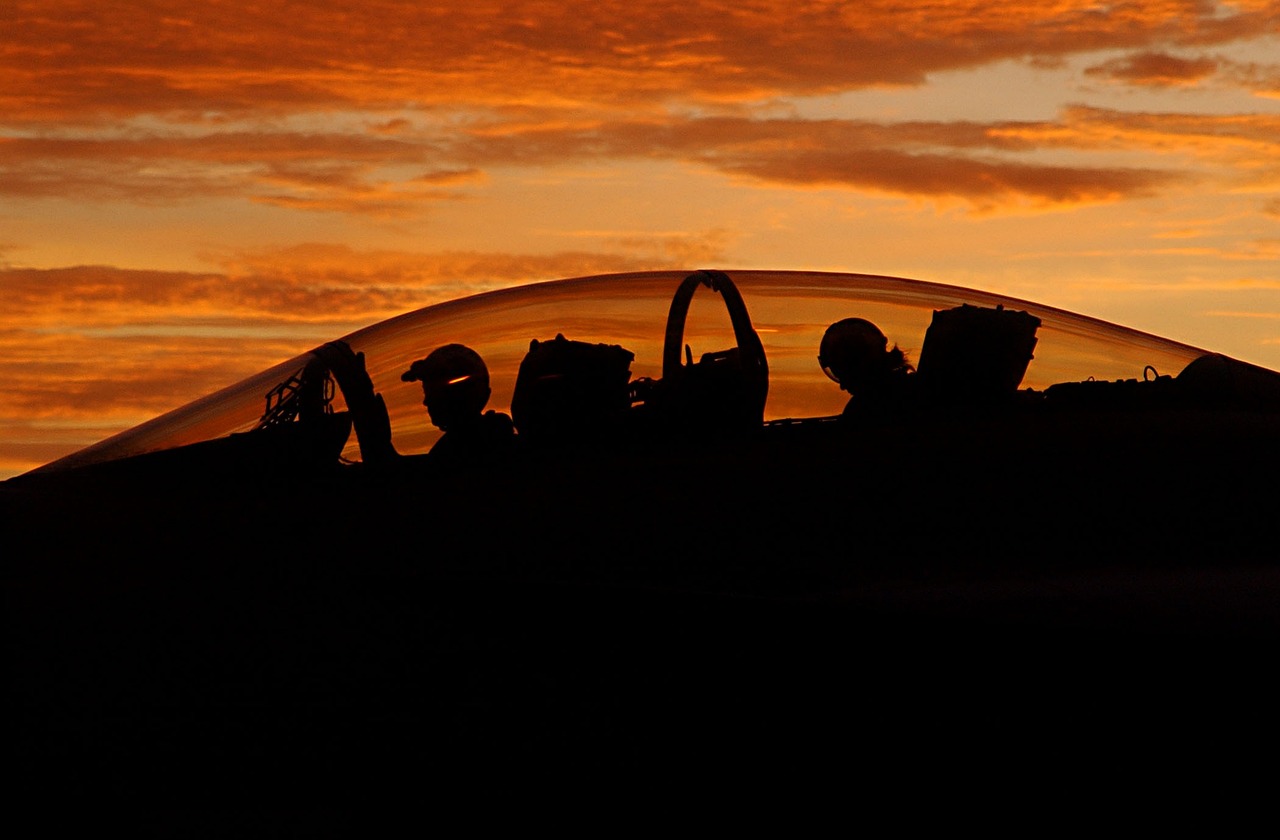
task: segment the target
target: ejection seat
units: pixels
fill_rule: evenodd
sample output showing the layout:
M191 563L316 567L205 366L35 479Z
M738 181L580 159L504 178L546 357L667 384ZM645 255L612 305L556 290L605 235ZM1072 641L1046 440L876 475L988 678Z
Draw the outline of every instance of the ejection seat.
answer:
M634 353L620 346L573 341L560 334L547 341L533 340L519 370L511 405L513 423L522 439L530 443L618 440L669 433L720 433L761 428L769 375L762 342L753 327L741 295L726 273L704 269L686 276L674 293L665 329L661 379L630 379ZM719 294L726 305L737 344L731 349L704 353L696 363L683 340L688 311L695 291L701 286Z
M520 364L511 404L512 420L521 439L534 445L594 441L616 435L624 424L631 402L629 385L634 354L619 345L586 342L569 339L558 333L553 340L531 340L529 351Z
M662 377L657 381L641 380L633 384L635 400L658 429L689 434L722 434L754 430L761 428L768 389L768 366L762 342L752 323L742 296L728 274L717 270L700 270L685 277L673 296L664 337ZM685 326L692 298L700 286L720 295L727 309L736 342L732 348L704 353L695 363L690 346L684 343Z
M1001 305L991 308L963 304L956 308L935 311L926 333L916 368L916 383L929 404L945 406L990 406L1006 402L1015 395L1033 356L1040 319L1024 311L1007 310Z

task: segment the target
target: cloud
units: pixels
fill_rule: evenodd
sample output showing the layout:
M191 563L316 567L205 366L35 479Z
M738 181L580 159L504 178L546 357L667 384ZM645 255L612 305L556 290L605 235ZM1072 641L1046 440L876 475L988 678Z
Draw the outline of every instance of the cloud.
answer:
M86 420L99 424L111 421L135 423L220 388L300 352L297 342L266 339L244 342L186 336L113 336L5 332L0 341L9 381L5 419L12 423L17 417L32 420Z
M1255 95L1268 98L1280 98L1280 64L1267 64L1231 62L1224 67L1224 75L1237 85L1252 91Z
M715 229L702 234L652 235L620 233L599 237L604 247L598 251L564 251L547 254L521 254L459 251L427 253L355 250L346 246L313 244L280 249L207 256L223 265L217 273L133 270L106 266L84 266L56 269L0 268L0 280L6 292L5 326L30 331L102 332L144 328L153 336L167 324L184 333L200 327L227 329L272 323L285 332L310 325L323 330L352 329L413 308L492 288L559 277L669 267L684 267L691 263L721 259L726 235Z
M131 335L126 329L121 335L42 329L38 324L0 330L0 357L6 381L6 403L0 411L0 477L27 470L229 385L300 353L300 341L271 338L269 329L253 339L239 341L178 335Z
M1068 127L1040 124L909 122L889 125L855 120L766 120L714 117L604 123L590 126L508 127L488 123L478 132L426 138L385 140L366 136L241 134L147 139L113 138L69 140L13 139L0 143L0 191L19 197L70 195L99 200L127 199L139 202L175 202L198 196L247 196L250 200L294 209L384 215L406 214L423 203L462 198L469 185L484 185L486 167L571 165L586 161L636 158L678 161L779 183L837 186L919 196L958 197L984 204L1003 196L1067 203L1148 193L1173 175L1154 171L1034 165L993 155L1030 151L1041 145L1063 147ZM396 178L394 168L434 163L432 169ZM1073 133L1077 146L1093 143L1084 133ZM974 150L987 153L981 160L969 156Z
M658 268L684 268L691 263L719 261L723 257L727 238L723 231L712 229L700 233L656 234L619 231L578 234L596 241L598 249L534 254L470 251L415 252L355 249L347 246L313 243L286 248L209 256L221 264L223 276L235 286L255 277L264 289L289 290L308 287L319 290L374 289L389 296L374 306L349 312L360 317L380 317L466 294L545 279ZM317 310L335 312L335 301L323 300ZM264 308L274 311L284 303L267 297Z
M1280 189L1280 114L1254 113L1232 114L1191 114L1126 112L1082 106L1067 107L1058 122L1009 124L992 128L992 132L1018 137L1032 146L1047 150L1056 148L1078 153L1123 154L1140 157L1157 174L1149 186L1164 188L1193 187L1200 190L1266 192Z
M716 262L723 257L724 233L713 229L703 234L649 237L621 232L601 234L602 250L535 254L464 252L423 253L362 251L341 246L313 245L224 256L221 273L138 271L100 265L48 270L1 268L0 283L6 292L6 310L0 343L7 394L0 422L18 424L24 419L117 419L124 427L241 379L326 341L404 312L486 290L542 280Z
M994 162L925 154L906 154L889 150L866 150L851 152L821 152L778 159L744 160L734 166L740 171L766 179L813 185L844 185L909 195L964 198L982 210L1024 198L1040 205L1072 205L1148 195L1177 176L1152 170L1128 169L1096 169Z
M457 169L437 170L420 174L413 179L414 182L433 185L452 184L458 184L476 181L484 179L484 173L474 167L465 169Z
M0 138L0 193L26 198L73 195L81 199L175 202L195 197L244 196L269 203L313 202L326 208L384 214L443 196L438 186L460 184L476 178L478 173L428 171L426 180L389 181L382 171L385 167L430 165L434 149L428 144L365 135L264 132L233 132L195 135L166 134L64 138Z
M319 0L302 11L228 3L97 4L81 0L18 1L0 38L0 127L0 193L13 197L168 203L222 196L293 210L387 217L413 216L432 203L466 200L485 190L492 169L625 159L673 160L784 185L819 185L968 202L976 208L1068 205L1146 195L1180 179L1174 171L1086 162L1048 166L1017 154L1045 148L1101 148L1100 135L1083 132L1079 113L1066 113L1063 124L769 120L752 116L785 97L890 85L923 85L930 74L1013 59L1045 64L1079 52L1127 48L1132 54L1085 71L1135 84L1170 85L1228 76L1264 94L1280 89L1276 67L1236 64L1221 58L1179 58L1171 48L1200 49L1280 31L1280 10L1272 3L1209 4L1140 0L1105 8L1073 4L999 5L963 0L921 6L882 0L857 5L763 2L744 7L648 0L564 4L506 2L350 4Z
M1084 74L1135 85L1163 87L1195 85L1213 75L1219 69L1219 62L1211 58L1182 58L1165 53L1146 52L1106 62L1087 68Z
M0 61L6 84L0 92L0 110L16 123L88 122L152 113L187 120L214 120L248 114L330 112L352 107L399 108L463 103L502 106L534 102L617 107L639 103L740 101L886 85L919 85L932 73L1027 57L1042 60L1101 49L1153 50L1159 45L1206 46L1280 30L1280 12L1273 3L1220 4L1138 0L1106 7L1072 3L996 5L970 0L922 4L875 0L855 5L764 0L747 6L643 0L547 3L480 0L469 3L354 3L320 0L299 8L219 2L102 4L88 0L16 0L7 11Z
M1059 207L1148 196L1168 187L1212 179L1229 185L1240 168L1257 184L1280 175L1274 162L1280 146L1280 116L1267 114L1216 115L1124 112L1074 105L1055 121L907 121L894 123L853 120L760 119L721 116L539 125L486 122L461 133L388 138L364 135L242 133L174 138L12 139L0 142L0 191L19 197L72 194L87 198L177 202L196 196L247 196L250 200L294 209L395 216L410 213L424 203L465 198L467 190L483 189L490 168L563 166L626 159L675 161L783 185L837 187L922 198L959 199L984 212L1001 207ZM1036 162L1028 156L1035 151L1115 152L1151 149L1193 155L1221 169L1192 172L1172 160L1166 167ZM406 165L418 168L397 176Z
M483 166L515 160L527 165L596 158L633 157L681 160L728 173L791 186L841 187L925 198L960 198L985 211L1000 204L1068 205L1151 195L1164 186L1187 180L1185 172L1155 168L1055 165L1031 162L1019 156L1043 148L1075 147L1095 151L1099 145L1096 132L1083 132L1068 124L957 121L884 123L854 120L715 118L618 123L582 129L521 130L505 136L495 131L461 141L453 153ZM1079 122L1081 115L1073 111L1066 115L1069 122Z
M1143 52L1088 67L1084 71L1085 75L1139 87L1202 87L1211 84L1243 88L1263 97L1280 97L1280 64L1265 64L1237 61L1221 56L1204 56L1185 58L1162 52Z

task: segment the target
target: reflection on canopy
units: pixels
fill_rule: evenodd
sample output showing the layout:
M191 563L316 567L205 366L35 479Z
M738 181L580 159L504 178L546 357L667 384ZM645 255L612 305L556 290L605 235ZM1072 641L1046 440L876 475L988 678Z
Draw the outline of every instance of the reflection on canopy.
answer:
M854 315L873 321L915 361L934 311L967 304L1025 311L1041 319L1034 358L1020 387L1040 390L1058 382L1141 378L1146 368L1173 375L1206 351L1103 321L991 293L902 278L821 272L735 271L729 274L741 293L766 352L770 378L764 420L837 415L848 398L823 375L815 358L822 334L836 320ZM633 379L661 377L665 327L672 296L689 271L658 271L549 281L481 294L427 307L375 324L343 337L355 352L362 353L374 388L386 401L395 448L406 455L427 451L439 435L422 407L420 387L399 377L411 362L445 343L463 343L480 352L490 370L493 393L488 408L509 412L518 369L533 340L548 341L560 333L571 340L621 345L634 353ZM316 356L313 350L222 390L39 468L52 470L129 457L253 430L264 414L266 394L304 368ZM693 296L683 336L694 357L735 345L733 330L721 301L706 293ZM359 444L353 435L343 452L345 460L360 460Z

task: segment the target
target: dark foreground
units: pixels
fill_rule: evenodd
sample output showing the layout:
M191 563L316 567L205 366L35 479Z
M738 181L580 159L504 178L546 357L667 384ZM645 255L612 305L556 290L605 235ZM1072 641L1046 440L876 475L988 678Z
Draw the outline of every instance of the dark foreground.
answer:
M945 428L904 425L874 438L840 436L828 423L772 427L768 436L665 442L649 451L593 449L589 458L540 454L500 473L433 475L411 458L388 470L279 468L248 477L213 458L195 476L158 464L51 484L8 482L4 525L17 543L7 565L12 754L26 788L164 796L179 802L231 795L249 800L416 792L443 766L482 774L575 761L580 771L815 766L814 762L1062 761L1196 763L1280 746L1273 667L1280 634L1280 590L1270 482L1280 461L1269 418L1238 418L1236 435L1219 435L1222 417L1132 418L1129 425L1076 413L1069 418L960 418ZM1096 421L1087 440L1064 433Z

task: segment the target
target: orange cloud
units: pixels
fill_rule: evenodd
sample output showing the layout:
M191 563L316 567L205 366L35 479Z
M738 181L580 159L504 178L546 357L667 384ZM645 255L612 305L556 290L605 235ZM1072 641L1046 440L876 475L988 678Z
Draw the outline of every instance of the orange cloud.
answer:
M249 279L267 290L318 289L339 292L352 289L373 289L387 297L365 299L375 305L342 310L337 299L321 300L323 311L344 313L344 318L376 320L410 309L472 293L536 280L666 267L681 268L693 262L716 262L724 256L725 234L715 229L699 234L643 235L607 232L593 237L605 247L601 250L529 254L454 251L422 253L414 252L357 250L341 245L309 244L289 248L211 257L219 261L230 285L239 286ZM288 303L268 295L264 297L263 308L269 312Z
M1216 60L1209 58L1186 59L1164 53L1145 52L1090 67L1084 71L1086 75L1101 77L1130 84L1162 87L1195 85L1215 73L1219 66Z
M30 331L109 332L144 328L154 335L168 325L174 331L225 330L273 324L282 329L313 327L326 338L413 308L492 288L541 279L687 265L689 260L713 262L723 255L724 234L712 231L702 235L669 235L653 237L619 234L602 237L611 250L551 253L546 255L457 252L422 253L357 251L344 246L304 245L286 249L220 256L223 272L206 274L133 270L102 266L47 269L0 268L6 298L3 327Z
M1021 140L1035 147L1088 151L1139 151L1154 161L1154 155L1182 155L1205 167L1197 175L1182 169L1186 180L1212 180L1220 186L1236 187L1243 178L1257 188L1280 179L1280 115L1260 113L1244 114L1195 114L1122 112L1108 109L1075 106L1067 109L1057 123L1012 123L992 127L992 132ZM1171 160L1167 165L1172 172L1180 166Z
M491 131L458 147L457 154L481 164L515 159L525 163L635 156L693 162L728 173L794 185L837 186L923 197L957 197L987 209L997 203L1074 204L1150 195L1163 186L1185 180L1186 174L1171 170L1033 164L1017 159L1016 153L1032 151L1041 145L1057 148L1077 140L1082 149L1096 144L1096 139L1061 125L1041 123L911 122L884 124L852 120L761 120L722 117L705 119L620 123L580 130L524 130L505 136Z
M480 181L485 166L540 165L634 157L688 161L732 173L787 183L827 184L919 195L940 195L985 200L1004 194L1067 202L1147 193L1172 175L1107 169L1032 166L1013 160L976 160L939 149L1021 151L1045 142L1062 143L1047 126L986 126L970 122L879 124L856 121L753 120L742 118L701 119L611 123L584 129L541 128L502 133L489 124L481 133L413 142L362 137L237 135L171 139L11 140L0 144L0 163L7 175L0 191L23 197L74 194L90 198L176 201L189 196L244 195L261 202L300 209L386 214L459 195L439 188ZM396 182L385 169L434 159L439 168Z
M737 166L742 172L763 178L816 185L847 185L896 193L964 198L983 210L1024 197L1042 205L1080 204L1153 194L1159 186L1177 179L1176 175L1152 170L1079 168L972 160L939 155L902 153L889 150L859 150L846 153L831 151L771 160L744 161Z
M713 231L701 236L669 236L651 240L620 234L603 237L616 251L549 254L362 252L339 246L315 245L226 257L223 273L154 272L92 266L50 270L0 268L7 304L0 325L0 358L7 387L0 423L17 427L31 419L120 424L114 430L143 420L250 375L326 341L403 312L490 289L538 280L714 262L722 257L723 234Z
M1211 81L1221 84L1243 88L1265 97L1280 96L1280 65L1241 62L1220 56L1203 56L1195 58L1184 58L1161 52L1144 52L1110 61L1084 69L1086 75L1137 86L1158 87L1181 87L1198 86Z
M648 0L547 5L517 2L349 4L318 0L303 11L225 3L100 4L81 0L18 0L0 37L0 128L0 192L17 197L75 196L78 200L180 201L192 196L231 196L289 209L391 216L413 213L425 203L463 199L484 188L487 168L629 158L678 160L785 184L821 184L918 196L958 197L984 208L1004 202L1053 206L1147 194L1179 179L1176 173L1098 165L1043 166L1007 154L1042 147L1100 148L1072 113L1063 125L752 120L749 107L789 95L825 93L881 85L919 85L932 73L1015 58L1044 63L1081 51L1130 48L1135 54L1086 71L1141 84L1187 83L1213 73L1248 80L1261 93L1278 88L1276 69L1175 57L1167 47L1199 48L1280 31L1280 10L1272 3L1239 3L1223 8L1182 0L1137 0L1105 9L1064 1L1032 5L953 0L924 7L888 0L846 6L763 2L742 8ZM721 113L728 102L746 109L746 116L675 118L673 113Z
M461 169L438 170L421 174L414 178L414 182L436 185L443 184L457 184L480 180L484 178L483 172L473 168Z
M1 191L21 197L72 194L85 197L177 201L189 196L234 195L289 208L386 215L407 212L422 203L461 197L469 184L482 185L487 167L542 166L631 158L684 161L734 174L787 184L837 186L915 196L960 198L985 209L1000 204L1069 205L1147 195L1193 178L1185 169L1030 163L1019 156L1037 149L1096 151L1157 149L1223 157L1253 173L1273 167L1280 136L1280 115L1199 115L1124 113L1080 106L1067 109L1059 122L925 122L879 123L857 120L754 119L743 117L672 118L536 127L486 122L470 132L389 140L361 135L221 135L180 138L69 140L11 139L0 143ZM434 163L428 171L397 177L395 168ZM1226 170L1217 177L1226 184L1233 174Z
M300 8L226 2L101 4L90 0L15 0L8 5L0 61L6 84L0 92L0 112L16 123L86 122L150 113L206 122L235 115L333 111L353 107L397 108L436 104L598 103L738 100L889 84L920 84L930 73L1031 56L1043 59L1106 48L1151 50L1160 45L1211 45L1280 30L1280 12L1273 3L1220 5L1181 0L1135 0L1105 8L1066 0L1039 4L1006 4L961 0L920 5L891 0L870 0L855 6L763 0L748 7L655 0L601 0L549 6L540 2L402 3L357 4L320 0Z
M1224 73L1232 82L1251 91L1256 95L1269 98L1280 98L1280 64L1232 63L1224 65Z
M361 135L257 133L236 132L193 136L62 138L0 138L0 192L23 197L70 195L91 199L129 199L137 201L175 201L194 196L255 196L261 200L327 200L339 205L345 200L349 208L387 210L427 198L439 198L439 192L412 183L388 186L379 173L379 167L429 164L433 158L429 146ZM459 183L466 179L455 173L452 178L435 177L435 183Z
M42 330L38 328L0 330L0 351L6 383L6 403L0 413L0 473L7 475L30 469L217 390L297 354L301 342L258 337L237 341L196 336L132 334L126 328L117 335L75 330Z

